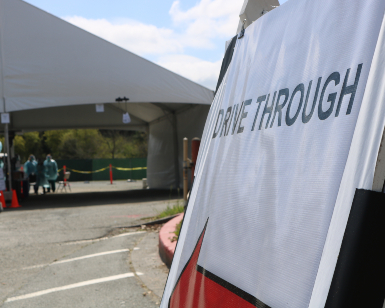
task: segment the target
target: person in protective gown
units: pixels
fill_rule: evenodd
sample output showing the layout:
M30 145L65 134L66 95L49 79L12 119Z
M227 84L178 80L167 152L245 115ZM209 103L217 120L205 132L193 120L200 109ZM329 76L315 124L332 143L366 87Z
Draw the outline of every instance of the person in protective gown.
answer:
M31 154L28 159L27 162L25 162L24 166L25 178L23 182L23 188L24 196L27 197L29 196L30 187L30 183L35 183L34 188L35 194L37 194L37 189L38 191L36 172L37 174L37 163L35 159L35 156Z
M53 157L49 154L48 153L47 158L44 163L45 169L46 167L46 176L49 183L51 187L53 192L55 192L56 188L55 184L57 177L58 169L56 161L51 158ZM50 188L48 188L48 192L50 192Z
M0 189L1 193L6 190L5 177L4 170L3 172L4 164L2 160L0 160ZM1 201L0 203L0 212L4 210L3 209L5 206L5 204L1 204ZM2 150L2 142L0 142L0 153Z
M46 175L46 168L43 161L39 161L37 165L37 180L36 184L37 188L38 191L38 187L43 187L43 192L45 195L46 191L46 187L47 189L49 188L49 184ZM35 192L37 193L37 191Z

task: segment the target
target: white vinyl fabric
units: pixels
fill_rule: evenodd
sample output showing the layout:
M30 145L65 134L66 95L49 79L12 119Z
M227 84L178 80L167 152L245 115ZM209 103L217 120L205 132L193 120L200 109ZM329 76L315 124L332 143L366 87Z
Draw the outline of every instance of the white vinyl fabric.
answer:
M206 125L196 172L196 178L161 304L162 308L167 307L179 278L190 258L206 223L207 227L197 265L273 308L322 308L325 304L354 194L356 188L371 189L377 154L385 122L384 91L384 28L383 21L385 2L381 0L297 0L288 2L259 19L246 29L245 37L237 42L232 62L212 105ZM202 300L196 308L207 307Z
M385 125L385 57L385 20L384 18L381 28L372 64L354 134L339 190L322 257L318 271L316 280L312 295L312 300L309 307L314 308L322 307L328 291L324 286L330 284L334 271L334 267L329 265L336 265L339 250L341 245L344 231L349 216L350 208L348 205L352 204L355 189L359 188L371 190L375 171L377 158L383 132Z
M170 165L176 160L167 153L174 147L174 132L169 126L166 116L175 113L178 122L177 129L178 143L185 137L201 137L205 120L213 97L212 91L187 79L106 41L20 0L0 0L0 112L11 112L10 131L23 132L28 131L79 128L93 128L139 130L150 132L148 165L148 180L151 188L170 188L171 183L175 187L175 168L182 170L181 155L177 160L180 166ZM123 124L122 117L127 111L131 119L129 124ZM104 112L99 113L95 112L95 104L104 104ZM116 99L124 96L130 98L127 103L116 103ZM159 148L162 152L150 152ZM4 130L4 126L0 124L0 130Z
M140 57L99 38L35 7L21 0L0 0L1 56L1 69L3 81L3 91L0 95L6 99L5 107L7 112L47 107L85 104L108 103L115 102L115 98L125 96L129 98L131 102L157 102L210 104L212 100L211 91Z

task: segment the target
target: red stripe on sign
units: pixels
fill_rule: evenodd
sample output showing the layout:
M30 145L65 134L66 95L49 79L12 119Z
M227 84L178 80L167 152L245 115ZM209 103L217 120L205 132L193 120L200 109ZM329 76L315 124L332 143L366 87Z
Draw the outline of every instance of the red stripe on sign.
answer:
M271 308L253 296L206 270L197 264L207 224L207 222L199 238L195 248L188 262L182 272L178 280L170 299L169 304L169 308L210 308L214 307L229 308L234 308L238 307L247 308Z

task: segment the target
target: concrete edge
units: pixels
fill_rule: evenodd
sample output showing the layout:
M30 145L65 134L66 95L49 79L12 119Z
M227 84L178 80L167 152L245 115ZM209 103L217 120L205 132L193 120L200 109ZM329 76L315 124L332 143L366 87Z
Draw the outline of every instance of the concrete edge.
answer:
M156 220L140 224L124 227L117 227L120 228L137 228L143 226L141 225L149 226L159 224L165 223L171 220L181 214L176 214L171 216L170 216Z
M173 233L176 229L176 225L182 221L184 214L182 213L172 219L168 222L160 229L159 234L159 254L163 262L170 268L174 254L176 246L177 241L172 242L171 240L174 235Z

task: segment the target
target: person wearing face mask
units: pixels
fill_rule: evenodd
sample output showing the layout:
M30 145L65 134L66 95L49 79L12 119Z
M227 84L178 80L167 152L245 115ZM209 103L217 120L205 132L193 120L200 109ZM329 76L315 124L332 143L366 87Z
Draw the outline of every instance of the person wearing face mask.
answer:
M25 162L24 166L25 178L23 182L23 192L25 197L29 197L30 183L35 183L34 188L35 193L37 194L38 189L36 176L37 172L37 163L34 155L30 154L29 159Z
M44 164L46 171L46 177L50 185L50 189L49 187L48 190L49 193L51 187L53 192L55 192L56 188L55 184L57 177L58 169L56 161L52 159L52 157L49 153L44 163Z
M38 163L37 164L37 177L36 188L37 186L35 193L38 194L38 188L41 186L43 190L43 194L45 194L47 189L49 188L49 183L46 177L46 168L44 165L43 159L39 159Z
M0 158L0 191L5 191L6 189L5 180L5 176L3 171L4 165L3 161ZM2 204L0 201L0 212L2 211L5 206L5 204ZM0 153L2 150L2 143L0 140Z

